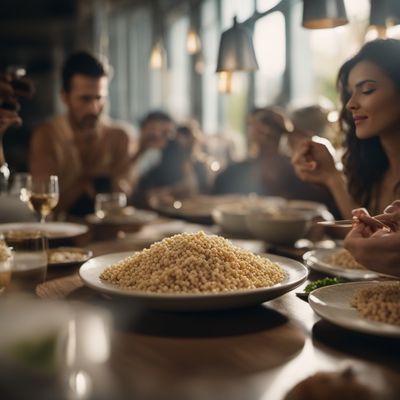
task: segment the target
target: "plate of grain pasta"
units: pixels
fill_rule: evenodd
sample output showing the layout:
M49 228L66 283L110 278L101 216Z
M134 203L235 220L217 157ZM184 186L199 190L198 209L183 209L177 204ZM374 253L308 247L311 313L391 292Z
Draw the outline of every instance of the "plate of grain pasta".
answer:
M331 249L317 249L307 252L303 255L303 259L306 265L312 269L333 276L343 277L352 280L368 280L375 279L381 276L381 274L367 269L356 261L348 251L342 247L338 247Z
M299 262L283 257L267 254L256 254L236 246L226 239L216 235L209 235L201 231L199 232L178 234L164 239L139 252L129 252L109 254L91 259L82 265L79 272L84 283L91 288L111 298L116 297L129 299L146 308L174 311L192 311L215 310L244 307L259 304L279 296L293 289L306 280L308 273L307 268Z
M318 315L332 323L348 329L370 334L400 338L400 281L370 281L368 282L356 282L346 283L320 288L313 291L309 297L309 304Z

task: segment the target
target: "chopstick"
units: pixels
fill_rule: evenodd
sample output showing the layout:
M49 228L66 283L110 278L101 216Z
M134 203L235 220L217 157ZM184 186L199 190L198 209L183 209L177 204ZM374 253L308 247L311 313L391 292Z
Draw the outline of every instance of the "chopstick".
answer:
M351 220L339 220L325 221L321 221L317 222L318 224L326 226L330 226L346 228L354 226L352 225L360 220L357 219L359 218L355 218ZM390 227L374 217L370 216L369 217L370 221L370 225L378 229L382 229L388 232L391 232L392 230Z
M330 221L318 221L317 224L327 226L333 226L346 228L348 227L352 227L354 222L353 220L334 220Z

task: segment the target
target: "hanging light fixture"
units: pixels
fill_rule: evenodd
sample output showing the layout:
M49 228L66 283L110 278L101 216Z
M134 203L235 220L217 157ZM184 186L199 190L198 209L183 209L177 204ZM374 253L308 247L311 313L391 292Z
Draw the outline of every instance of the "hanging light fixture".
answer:
M160 70L167 66L167 55L166 50L163 44L163 29L159 1L157 0L155 3L153 11L153 46L150 53L149 64L149 68L156 70Z
M222 33L219 47L217 67L216 72L250 71L257 70L258 66L250 32L243 26L237 23L237 18L234 16L233 27Z
M161 40L162 39L158 39L155 43L151 51L149 62L149 67L152 69L159 70L166 66L166 52Z
M232 83L233 73L230 71L221 71L218 75L218 92L222 94L231 94L232 92Z
M347 16L343 0L303 0L303 18L302 23L303 27L310 29L317 29L332 28L346 24L349 22Z
M389 4L387 0L370 0L370 7L369 26L366 33L365 38L366 41L374 40L378 38L386 38L386 21L388 13L388 4Z
M195 56L195 70L197 74L203 74L205 69L205 63L204 56L201 50Z
M392 37L399 38L400 25L400 3L396 0L371 0L371 4L368 30L365 37L366 41L372 40L378 38Z
M186 47L189 54L198 54L201 49L201 43L200 38L196 30L192 27L188 32L186 42Z
M400 4L398 0L386 0L389 1L388 8L388 16L386 19L387 33L387 37L396 38L396 39L400 39Z

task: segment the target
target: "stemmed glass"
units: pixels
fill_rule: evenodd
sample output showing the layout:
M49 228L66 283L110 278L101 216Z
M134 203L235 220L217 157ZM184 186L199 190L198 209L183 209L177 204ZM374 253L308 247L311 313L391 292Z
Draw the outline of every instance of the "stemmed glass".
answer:
M29 202L27 191L28 182L31 178L31 174L24 172L19 172L11 175L9 194L17 198L21 201L26 204Z
M39 214L41 223L44 223L46 218L56 206L59 200L59 190L58 177L54 175L48 176L29 176L27 180L26 192L30 208Z

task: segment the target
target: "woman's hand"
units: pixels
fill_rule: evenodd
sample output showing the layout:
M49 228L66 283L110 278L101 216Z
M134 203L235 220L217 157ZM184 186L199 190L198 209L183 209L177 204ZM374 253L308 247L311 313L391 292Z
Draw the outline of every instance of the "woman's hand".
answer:
M398 276L400 276L400 202L398 199L385 209L384 213L371 218L366 209L357 209L353 210L353 216L357 219L352 229L346 237L344 243L344 247L352 254L355 259L367 268L383 273ZM379 222L384 224L391 229L379 226Z
M332 155L325 144L320 143L308 140L299 145L292 158L292 163L299 178L305 181L314 183L323 184L329 186L331 181L338 176L339 173L336 168L334 159Z
M385 208L384 213L371 217L366 209L362 208L359 208L352 211L353 218L357 221L361 222L365 226L364 233L366 238L381 230L388 232L389 231L396 232L400 230L400 200L397 200Z
M19 106L14 93L14 90L11 84L9 77L5 76L0 76L0 140L2 135L9 127L14 126L18 126L22 124L22 120L18 115L18 110Z

